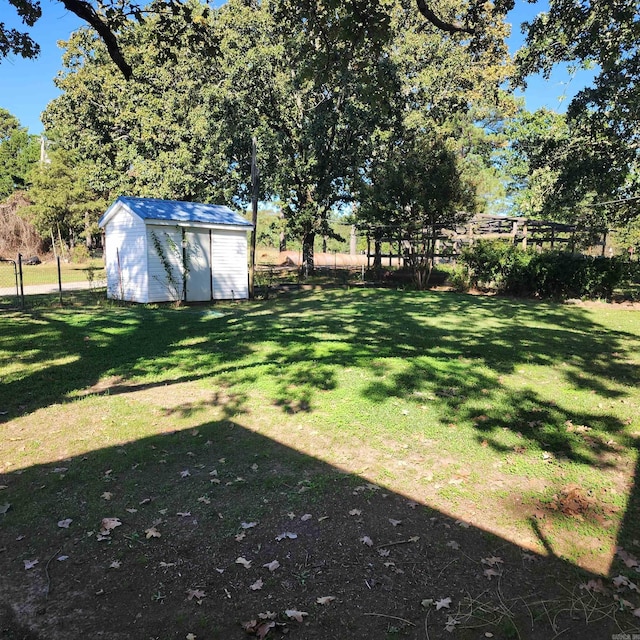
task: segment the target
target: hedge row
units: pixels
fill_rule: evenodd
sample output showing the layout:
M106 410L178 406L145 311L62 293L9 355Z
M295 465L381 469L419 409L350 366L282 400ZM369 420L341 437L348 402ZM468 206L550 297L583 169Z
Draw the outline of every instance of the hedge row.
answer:
M461 289L465 285L495 289L499 292L519 296L535 296L547 298L611 298L613 291L640 279L640 268L638 264L621 257L595 257L558 251L523 250L518 246L499 241L480 241L464 249L460 258L463 268L453 277Z

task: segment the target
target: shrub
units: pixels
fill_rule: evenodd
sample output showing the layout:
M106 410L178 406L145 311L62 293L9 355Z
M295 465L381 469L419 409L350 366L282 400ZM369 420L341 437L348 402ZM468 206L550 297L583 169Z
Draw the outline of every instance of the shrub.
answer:
M623 286L632 280L638 267L623 257L594 257L558 251L523 250L514 245L499 241L480 241L462 251L460 260L466 269L471 285L494 289L502 293L520 296L536 296L546 298L611 298L614 289Z
M79 263L81 264L87 262L91 258L89 250L86 245L82 244L76 244L72 250L71 259L73 263Z
M458 264L448 270L446 281L455 291L462 292L468 291L470 287L470 283L468 271L463 264Z

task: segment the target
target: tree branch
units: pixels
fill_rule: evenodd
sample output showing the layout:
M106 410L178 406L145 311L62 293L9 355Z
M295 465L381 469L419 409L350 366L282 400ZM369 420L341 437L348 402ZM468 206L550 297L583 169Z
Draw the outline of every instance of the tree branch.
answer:
M473 33L474 29L463 25L459 23L450 23L442 20L431 10L427 4L426 0L416 0L418 9L423 16L432 24L437 28L441 30L452 34L457 33Z
M132 76L132 68L125 60L115 35L111 28L95 10L87 0L61 0L65 8L79 17L93 27L105 44L111 58L127 80ZM443 20L429 7L426 0L416 0L418 9L426 20L442 31L453 34L458 33L474 33L474 29L457 22L450 23Z
M132 67L126 62L118 44L116 36L108 25L88 2L81 0L61 0L67 10L72 12L93 27L104 42L111 58L127 80L132 76Z

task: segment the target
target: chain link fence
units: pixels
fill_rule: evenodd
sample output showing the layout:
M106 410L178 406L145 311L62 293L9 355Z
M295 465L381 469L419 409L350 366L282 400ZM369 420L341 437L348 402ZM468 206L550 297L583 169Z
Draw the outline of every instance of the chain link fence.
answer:
M36 300L41 303L44 298L51 303L63 304L65 298L73 292L90 290L100 295L101 289L106 286L104 268L91 265L71 265L61 262L60 256L48 262L42 262L36 257L26 258L19 254L16 259L0 259L0 308L6 309L17 308L24 309Z

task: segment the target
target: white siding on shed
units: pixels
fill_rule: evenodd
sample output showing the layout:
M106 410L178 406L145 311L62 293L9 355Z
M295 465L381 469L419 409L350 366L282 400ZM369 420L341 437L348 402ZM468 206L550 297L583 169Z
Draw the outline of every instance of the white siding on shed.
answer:
M213 275L213 299L243 299L248 297L247 256L247 235L245 230L234 231L230 230L217 230L212 236L212 251L211 259Z
M212 299L243 299L248 297L247 234L252 227L241 215L224 206L199 203L122 196L115 201L98 222L105 232L105 259L107 275L107 297L142 303L165 302L181 300L206 302ZM186 297L185 292L185 256L186 260Z
M112 217L105 229L105 259L107 282L107 294L109 298L131 301L141 301L146 302L148 280L146 258L147 252L145 244L146 235L144 221L127 211L124 207L120 207L118 214Z
M181 300L183 296L182 249L182 231L180 227L161 225L147 225L146 233L148 252L148 297L147 302L164 302ZM164 255L171 268L171 278L170 278L156 249L153 238L154 234L162 246Z

